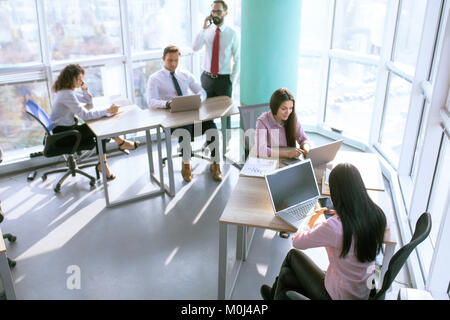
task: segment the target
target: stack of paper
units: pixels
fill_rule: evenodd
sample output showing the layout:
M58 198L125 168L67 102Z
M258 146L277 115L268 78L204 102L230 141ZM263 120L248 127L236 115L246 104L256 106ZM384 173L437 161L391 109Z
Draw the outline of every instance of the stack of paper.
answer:
M273 171L277 168L278 161L276 160L257 158L249 157L240 173L241 176L262 177L269 173Z

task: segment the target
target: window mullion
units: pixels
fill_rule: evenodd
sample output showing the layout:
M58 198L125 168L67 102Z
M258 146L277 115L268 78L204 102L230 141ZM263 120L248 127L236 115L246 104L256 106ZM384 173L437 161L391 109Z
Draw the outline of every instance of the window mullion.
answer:
M42 62L44 66L47 82L48 93L49 95L50 107L53 103L53 97L51 93L51 88L53 84L53 79L51 67L51 55L49 43L49 36L47 32L47 25L45 13L45 9L44 0L35 0L36 6L37 17L40 43L41 52L41 56Z
M389 77L389 73L386 67L386 63L391 59L394 43L394 38L399 7L399 0L394 1L389 1L386 14L387 17L385 23L382 49L380 57L380 65L378 69L373 114L372 112L371 130L369 136L369 146L373 146L378 144L382 127L382 121L388 81Z

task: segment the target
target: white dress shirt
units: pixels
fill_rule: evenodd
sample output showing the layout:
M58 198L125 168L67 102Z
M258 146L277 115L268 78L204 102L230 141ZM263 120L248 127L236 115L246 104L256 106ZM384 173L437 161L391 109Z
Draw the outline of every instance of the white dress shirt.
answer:
M232 28L223 24L220 28L219 55L219 74L230 74L232 83L234 84L237 78L240 68L239 45L239 40L236 31ZM211 72L211 64L213 43L215 34L217 27L212 25L206 29L202 29L197 36L193 45L193 50L198 51L205 45L205 54L203 66L203 70L207 72ZM232 59L233 57L234 63L232 67Z
M68 89L58 91L55 96L50 117L50 130L52 130L58 126L72 126L75 124L74 119L75 114L85 121L100 118L107 115L107 108L89 110L84 107L82 103L92 104L92 97L87 90L81 93Z
M147 103L149 108L166 108L166 103L174 97L178 96L169 70L164 67L150 76L147 85ZM187 95L200 94L202 102L206 97L206 93L190 72L183 70L176 69L174 75L184 96Z

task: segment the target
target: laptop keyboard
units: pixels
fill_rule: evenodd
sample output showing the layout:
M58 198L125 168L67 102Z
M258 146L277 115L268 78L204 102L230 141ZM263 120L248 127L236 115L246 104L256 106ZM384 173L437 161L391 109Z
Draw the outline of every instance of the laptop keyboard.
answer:
M298 220L300 220L306 217L306 216L309 212L314 206L317 200L317 199L314 198L306 202L299 206L291 208L286 212L294 218Z

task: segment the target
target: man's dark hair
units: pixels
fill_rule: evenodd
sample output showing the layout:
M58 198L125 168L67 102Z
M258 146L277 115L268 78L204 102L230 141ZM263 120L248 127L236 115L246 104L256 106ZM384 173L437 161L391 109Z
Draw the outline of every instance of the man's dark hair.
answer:
M222 4L223 8L225 12L228 10L228 6L226 2L222 0L215 0L213 3L213 5L217 3Z
M164 50L163 55L164 58L168 53L177 53L181 54L178 48L179 47L173 46L175 45L171 45L167 46Z

